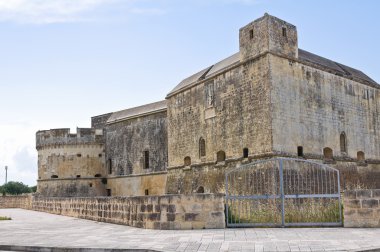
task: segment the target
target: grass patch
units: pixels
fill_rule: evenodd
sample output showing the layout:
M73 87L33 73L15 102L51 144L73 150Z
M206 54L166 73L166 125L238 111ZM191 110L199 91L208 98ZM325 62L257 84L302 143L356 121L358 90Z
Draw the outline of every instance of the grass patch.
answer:
M11 218L10 217L0 216L0 221L7 220L11 220Z

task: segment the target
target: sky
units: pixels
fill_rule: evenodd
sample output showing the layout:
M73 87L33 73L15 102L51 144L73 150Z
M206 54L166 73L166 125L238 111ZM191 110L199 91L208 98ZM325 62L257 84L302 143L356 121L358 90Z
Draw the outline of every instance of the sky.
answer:
M379 83L380 79L380 14L380 1L356 0L186 0L0 0L0 185L5 179L4 165L8 166L8 181L18 181L35 186L37 177L37 152L35 148L35 131L55 128L70 128L74 133L77 127L90 127L90 117L164 99L167 93L186 77L231 55L238 52L238 29L262 16L267 12L297 26L299 47L308 51L361 70Z

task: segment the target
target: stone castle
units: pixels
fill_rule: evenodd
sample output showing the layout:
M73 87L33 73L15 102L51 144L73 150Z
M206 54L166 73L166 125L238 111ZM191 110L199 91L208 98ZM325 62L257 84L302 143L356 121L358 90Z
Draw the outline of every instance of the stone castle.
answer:
M224 192L225 172L250 162L273 157L294 157L327 163L341 171L342 187L362 186L380 189L380 85L360 71L298 48L296 27L275 17L266 15L241 28L239 32L239 52L183 80L162 101L116 112L92 117L90 129L77 128L77 134L72 134L69 129L54 129L36 132L36 145L38 152L38 192L45 196L130 196Z

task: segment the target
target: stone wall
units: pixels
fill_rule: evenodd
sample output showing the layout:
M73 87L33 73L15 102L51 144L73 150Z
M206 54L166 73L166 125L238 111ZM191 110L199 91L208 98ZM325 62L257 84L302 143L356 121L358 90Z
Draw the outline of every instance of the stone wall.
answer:
M38 180L38 187L37 192L44 196L51 197L87 197L106 196L107 194L106 190L107 182L107 178L101 178L89 177L87 178L63 178L42 180Z
M224 228L225 224L224 203L224 195L212 194L194 194L192 195L176 195L154 196L132 197L105 197L83 198L56 198L34 197L32 201L32 210L33 210L98 221L112 223L121 224L135 227L151 229L193 229L216 228Z
M112 123L106 125L106 147L108 177L115 176L135 174L149 173L166 170L167 162L167 118L166 111L155 113L134 118L122 120ZM146 165L145 155L147 155L148 165Z
M32 203L31 205L33 199L32 195L21 195L19 196L0 196L0 208L14 208L31 209Z
M371 189L363 190L354 190L346 191L344 195L344 227L375 227L380 228L380 189Z

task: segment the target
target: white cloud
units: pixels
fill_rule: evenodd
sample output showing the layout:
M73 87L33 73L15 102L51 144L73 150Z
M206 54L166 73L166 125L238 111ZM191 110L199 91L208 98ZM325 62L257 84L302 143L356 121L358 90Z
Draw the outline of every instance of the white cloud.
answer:
M85 14L102 6L118 2L118 0L0 0L0 21L8 21L22 23L37 23L37 24L70 22L81 21L86 21Z

